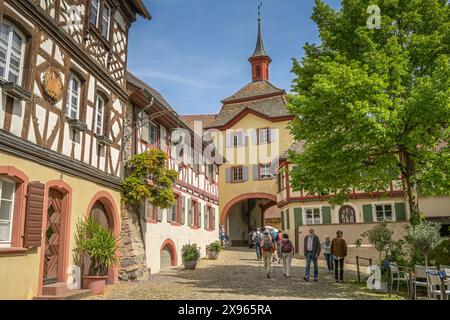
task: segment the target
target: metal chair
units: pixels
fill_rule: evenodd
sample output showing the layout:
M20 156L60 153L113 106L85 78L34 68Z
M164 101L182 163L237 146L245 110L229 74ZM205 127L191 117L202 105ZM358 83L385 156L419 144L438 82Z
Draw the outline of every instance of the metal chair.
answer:
M417 287L426 287L427 289L427 296L430 297L429 288L428 283L427 270L436 271L438 271L436 267L430 267L422 266L416 265L415 268L415 273L412 279L412 284L414 287L414 299L418 298L417 297Z
M393 262L389 264L389 269L391 277L391 291L392 293L394 281L397 281L397 294L399 291L399 285L401 281L404 281L406 284L408 295L409 297L409 291L410 293L409 286L409 277L407 272L403 270L399 270L402 269L394 262Z
M450 290L446 290L446 287L438 273L435 273L427 272L427 280L429 284L429 291L432 298L437 298L438 294L441 298L441 300L444 300L444 295L447 299L450 295Z

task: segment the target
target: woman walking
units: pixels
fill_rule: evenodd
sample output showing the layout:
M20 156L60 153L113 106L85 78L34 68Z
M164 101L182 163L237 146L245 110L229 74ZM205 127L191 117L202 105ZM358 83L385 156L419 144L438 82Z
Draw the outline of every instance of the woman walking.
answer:
M283 234L283 239L280 246L281 246L281 250L283 265L283 272L284 276L289 278L290 276L290 272L292 259L294 252L294 247L292 243L289 239L289 238L288 234Z
M331 253L331 241L329 236L325 236L325 240L322 244L322 248L324 252L325 259L327 264L328 271L330 274L333 270L333 257Z

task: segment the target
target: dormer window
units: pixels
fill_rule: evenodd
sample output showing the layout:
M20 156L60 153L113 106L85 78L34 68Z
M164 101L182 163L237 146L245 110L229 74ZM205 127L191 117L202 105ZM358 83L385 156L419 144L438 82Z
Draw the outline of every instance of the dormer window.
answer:
M23 62L23 57L25 41L25 36L18 29L18 28L7 20L4 19L0 27L0 77L15 84L20 85L22 80Z

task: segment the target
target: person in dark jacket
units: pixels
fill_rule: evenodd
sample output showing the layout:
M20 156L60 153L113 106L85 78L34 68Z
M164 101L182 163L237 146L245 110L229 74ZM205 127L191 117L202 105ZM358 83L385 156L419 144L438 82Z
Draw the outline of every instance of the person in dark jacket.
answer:
M304 239L304 251L306 259L306 268L304 280L309 282L310 276L310 265L312 260L314 267L314 281L318 281L318 258L320 254L321 250L321 245L320 240L318 236L314 234L314 230L311 228L309 228L309 233Z
M335 276L336 282L343 282L344 269L344 259L347 254L347 246L346 242L343 238L343 232L339 230L336 233L337 237L332 240L331 247L331 253L334 258L334 262Z

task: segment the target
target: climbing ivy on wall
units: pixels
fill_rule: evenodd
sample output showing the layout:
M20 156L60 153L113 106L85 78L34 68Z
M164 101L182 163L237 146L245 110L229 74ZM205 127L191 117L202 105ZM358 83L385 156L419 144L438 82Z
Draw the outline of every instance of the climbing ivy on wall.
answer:
M176 199L173 190L173 185L178 175L177 171L173 170L167 168L167 156L163 151L156 149L150 149L143 153L135 155L129 160L125 166L125 177L122 184L122 201L130 205L138 205L147 198L149 202L158 207L163 208L167 208L174 204Z

